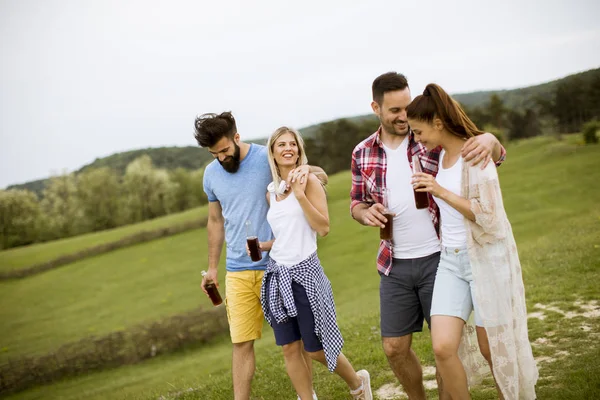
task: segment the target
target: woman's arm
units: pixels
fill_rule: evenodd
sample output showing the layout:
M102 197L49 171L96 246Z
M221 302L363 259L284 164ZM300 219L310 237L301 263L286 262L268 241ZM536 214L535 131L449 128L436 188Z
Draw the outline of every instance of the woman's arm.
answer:
M329 222L327 202L325 191L319 180L313 173L309 174L307 182L303 184L297 180L292 184L292 188L297 199L302 208L307 219L311 227L321 236L326 236L329 231Z
M424 173L417 173L413 175L413 186L417 192L427 192L440 199L443 200L458 211L469 220L475 222L476 219L475 215L471 209L471 202L467 199L450 191L445 188L441 187L432 175Z
M431 193L439 199L443 200L458 211L464 216L471 221L475 222L476 218L474 214L471 209L471 202L463 197L456 194L438 185L440 187L440 191L436 194ZM417 191L423 191L425 190L417 189Z

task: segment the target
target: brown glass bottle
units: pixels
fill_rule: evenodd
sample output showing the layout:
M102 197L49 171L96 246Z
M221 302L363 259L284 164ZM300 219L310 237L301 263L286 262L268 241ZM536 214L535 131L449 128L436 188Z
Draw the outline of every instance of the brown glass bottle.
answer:
M386 223L384 228L380 228L380 239L385 240L392 240L393 234L393 214L389 213L384 213L385 218L387 219L387 223Z
M254 229L251 221L247 220L245 224L246 229L247 245L250 253L250 257L252 261L256 262L262 259L262 254L260 248L258 237Z
M251 237L247 237L247 243L250 253L251 260L255 262L261 260L262 258L262 254L260 250L258 237L254 236L249 236Z
M390 205L390 189L382 189L382 197L383 205L385 209L383 214L387 220L384 227L380 229L380 239L385 240L392 240L393 236L393 213L391 213L389 209Z
M207 291L208 295L214 306L217 306L223 303L222 298L216 286L212 281L208 281L205 285L205 290ZM206 271L202 271L202 277L206 276Z
M415 204L417 209L424 209L429 207L429 197L427 192L417 192L414 187L414 194ZM423 172L419 159L417 155L413 155L412 159L413 165L413 173Z

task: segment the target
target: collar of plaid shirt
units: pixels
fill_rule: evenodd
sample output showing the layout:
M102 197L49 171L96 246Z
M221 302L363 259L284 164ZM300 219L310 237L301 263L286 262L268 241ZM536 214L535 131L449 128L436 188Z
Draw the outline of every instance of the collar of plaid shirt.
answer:
M357 146L353 152L352 165L352 186L351 195L352 201L351 208L360 203L366 203L370 205L376 203L382 203L381 189L385 189L385 181L387 166L386 154L380 138L381 128ZM407 155L408 161L412 169L412 155L418 155L424 172L437 176L440 148L429 151L419 143L415 141L413 131L409 130L409 142L407 148ZM391 271L393 254L392 241L381 240L377 260L377 269L386 275ZM430 199L428 211L439 237L439 209L429 194Z

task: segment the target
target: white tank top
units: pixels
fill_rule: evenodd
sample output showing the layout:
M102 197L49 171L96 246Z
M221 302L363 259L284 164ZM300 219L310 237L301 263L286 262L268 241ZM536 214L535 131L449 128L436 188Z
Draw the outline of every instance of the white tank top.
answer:
M270 207L267 215L267 219L270 225L274 235L275 241L269 255L278 264L290 267L295 265L306 259L317 250L317 239L316 232L311 227L298 201L293 192L284 199L277 202L275 193L270 192Z
M441 222L442 244L444 247L457 248L464 248L467 244L467 234L465 224L465 217L458 211L443 200L436 197L435 200L440 210ZM445 153L444 149L440 154L438 172L436 180L440 186L460 196L461 194L462 169L463 157L459 157L455 164L449 168L444 169L442 163Z

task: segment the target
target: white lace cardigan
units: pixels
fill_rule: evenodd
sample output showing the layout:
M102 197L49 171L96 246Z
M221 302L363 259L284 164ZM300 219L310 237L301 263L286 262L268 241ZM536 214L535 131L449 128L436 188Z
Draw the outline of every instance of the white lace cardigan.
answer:
M527 314L521 267L511 226L504 209L496 166L492 162L483 170L478 166L471 166L465 162L462 169L461 195L471 202L471 211L475 214L476 223L465 218L468 251L475 283L475 299L489 340L495 378L506 400L534 400L538 372L528 337ZM489 373L489 367L480 353L472 318L464 327L459 354L465 368L470 385L479 383L485 374Z

